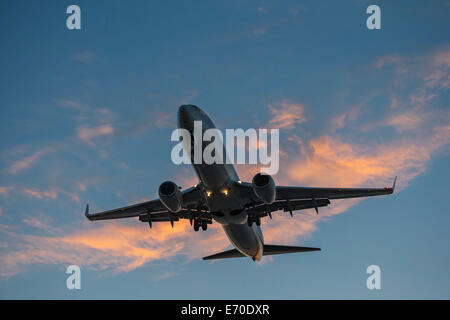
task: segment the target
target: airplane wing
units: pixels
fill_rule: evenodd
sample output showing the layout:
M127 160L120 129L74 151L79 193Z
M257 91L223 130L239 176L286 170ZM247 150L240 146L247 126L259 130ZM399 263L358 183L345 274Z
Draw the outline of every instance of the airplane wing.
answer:
M330 199L340 199L362 197L374 196L392 194L394 191L397 177L395 177L392 187L378 188L322 188L279 186L276 187L276 200L271 204L263 204L254 194L251 183L240 183L240 192L253 200L248 209L249 214L259 217L271 216L271 212L281 210L292 213L292 211L314 208L318 213L318 208L326 206L330 203Z
M276 200L305 199L318 199L322 198L329 199L339 199L374 196L392 194L394 191L397 177L396 176L392 187L376 188L320 188L298 187L276 187Z
M152 221L176 221L180 218L187 218L202 215L205 213L201 210L202 198L198 187L193 187L181 192L183 197L183 206L196 209L183 210L177 213L170 213L165 206L157 199L136 204L116 209L90 214L89 211L89 207L87 204L85 215L89 220L101 220L116 219L132 217L139 217L140 220L145 222Z

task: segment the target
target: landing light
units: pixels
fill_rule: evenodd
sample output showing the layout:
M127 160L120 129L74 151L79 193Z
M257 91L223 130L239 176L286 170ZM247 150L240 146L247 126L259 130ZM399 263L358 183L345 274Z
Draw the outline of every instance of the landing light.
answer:
M207 198L208 197L210 197L212 193L211 191L206 191Z
M221 191L223 192L222 193L226 196L228 195L228 191L229 190L225 189Z

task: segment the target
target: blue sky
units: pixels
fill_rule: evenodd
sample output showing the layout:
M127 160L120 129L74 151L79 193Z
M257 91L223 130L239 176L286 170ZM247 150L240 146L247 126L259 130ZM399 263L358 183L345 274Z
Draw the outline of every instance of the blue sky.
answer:
M66 27L68 1L3 1L0 5L1 62L0 175L0 298L139 298L154 299L219 298L241 299L340 298L450 298L449 255L448 145L450 140L449 90L450 84L449 1L357 1L344 2L328 1L150 1L128 4L122 1L76 1L81 9L82 29L70 31ZM280 184L353 187L390 185L398 174L398 191L394 196L334 202L317 216L311 211L298 212L293 220L279 211L272 221L263 221L266 242L322 247L322 252L278 256L256 264L247 258L206 263L199 258L229 248L222 230L217 226L195 234L187 223L157 226L151 231L136 219L91 223L82 215L87 201L94 210L108 209L155 197L159 184L169 178L185 188L196 182L193 170L188 166L174 166L170 160L170 135L176 123L176 109L185 102L201 106L220 128L280 128L281 170L273 179ZM65 268L73 263L82 266L82 290L67 290ZM371 31L365 27L367 5L377 4L381 7L382 29ZM366 289L366 266L379 264L382 274L382 290ZM256 168L238 167L241 180L250 180Z

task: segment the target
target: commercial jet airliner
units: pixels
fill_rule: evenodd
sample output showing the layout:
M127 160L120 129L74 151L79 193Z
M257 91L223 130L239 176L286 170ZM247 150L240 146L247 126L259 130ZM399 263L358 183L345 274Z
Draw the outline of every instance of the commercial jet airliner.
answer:
M268 255L321 250L319 248L277 245L265 244L261 228L261 219L268 216L272 219L272 212L280 211L289 212L291 216L293 211L308 209L314 209L318 214L318 208L330 205L330 200L392 194L395 187L396 177L392 187L378 188L324 188L277 186L270 175L258 173L253 178L251 183L241 182L232 164L227 163L195 164L193 160L193 153L190 154L194 169L199 179L198 184L183 191L172 181L163 182L159 187L158 191L159 199L148 201L117 209L90 214L87 204L85 215L90 220L102 220L134 217L138 217L140 221L148 223L151 229L153 222L170 222L173 227L174 222L183 219L188 219L194 230L207 230L207 226L215 221L221 225L230 242L236 248L204 257L203 260L243 257L249 257L255 261L259 261L263 255ZM194 121L202 121L202 131L215 127L212 121L199 107L192 105L182 105L178 111L178 128L188 130L192 135L194 130Z

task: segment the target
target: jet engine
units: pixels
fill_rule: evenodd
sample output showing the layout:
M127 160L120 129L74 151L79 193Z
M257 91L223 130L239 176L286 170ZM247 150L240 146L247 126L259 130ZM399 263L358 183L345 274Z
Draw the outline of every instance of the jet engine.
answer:
M170 212L175 213L179 212L182 208L182 195L178 187L174 182L170 181L166 181L161 184L158 190L159 198L162 203Z
M263 203L270 204L274 202L276 197L276 189L275 184L273 179L270 175L258 173L253 177L252 181L253 189L256 195Z

